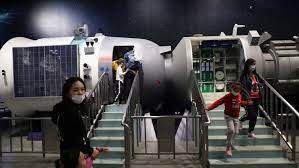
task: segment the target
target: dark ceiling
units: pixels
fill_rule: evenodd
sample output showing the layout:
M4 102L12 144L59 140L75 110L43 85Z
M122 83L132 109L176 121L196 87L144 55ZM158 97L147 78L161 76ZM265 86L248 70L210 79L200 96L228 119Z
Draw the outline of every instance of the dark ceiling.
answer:
M182 37L200 33L207 35L218 35L222 31L227 34L231 34L234 23L247 25L245 29L238 31L242 34L246 33L250 30L255 29L260 32L267 31L272 34L274 39L288 39L295 35L299 35L299 1L293 0L219 0L119 0L69 1L55 1L45 0L41 2L36 0L24 1L12 1L0 2L0 45L2 45L11 38L19 36L36 39L36 38L60 36L73 36L73 29L79 24L88 23L91 37L100 29L108 36L134 37L147 39L155 42L160 45L171 45L174 47Z

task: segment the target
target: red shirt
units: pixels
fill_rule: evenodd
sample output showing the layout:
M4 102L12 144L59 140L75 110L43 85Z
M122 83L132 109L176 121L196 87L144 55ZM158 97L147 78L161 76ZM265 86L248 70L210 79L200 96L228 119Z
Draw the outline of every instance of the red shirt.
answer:
M258 82L255 75L253 75L251 76L252 84L252 88L250 92L250 98L253 99L259 98L259 89Z
M239 93L235 96L231 93L229 93L227 94L221 98L217 100L212 104L208 107L208 110L211 110L224 103L225 107L224 114L229 115L229 116L234 118L238 118L240 114L240 106L243 105L248 105L248 101L242 101L241 96L241 94Z

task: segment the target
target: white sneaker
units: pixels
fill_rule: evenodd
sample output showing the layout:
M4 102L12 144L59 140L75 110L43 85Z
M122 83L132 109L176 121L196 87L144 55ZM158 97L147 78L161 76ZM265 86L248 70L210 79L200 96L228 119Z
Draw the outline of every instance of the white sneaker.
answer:
M233 150L237 150L236 149L234 145L231 145L231 149Z
M249 132L251 133L248 133L248 137L251 138L256 138L256 136L253 132Z

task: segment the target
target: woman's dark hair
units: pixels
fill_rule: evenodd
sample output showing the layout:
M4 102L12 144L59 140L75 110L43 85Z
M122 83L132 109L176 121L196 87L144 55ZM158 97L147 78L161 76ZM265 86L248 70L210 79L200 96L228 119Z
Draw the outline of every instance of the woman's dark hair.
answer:
M63 86L62 93L62 100L67 100L68 96L68 94L72 86L75 82L79 81L83 84L85 89L86 89L86 86L83 80L79 77L72 77L68 78L65 82Z
M251 58L250 58L246 60L244 64L244 68L242 73L241 76L243 76L250 73L250 66L254 64L256 61L255 59Z
M80 150L76 148L71 148L73 149L70 149L63 151L62 156L62 163L64 168L76 168L79 162L78 163L78 159L80 155Z

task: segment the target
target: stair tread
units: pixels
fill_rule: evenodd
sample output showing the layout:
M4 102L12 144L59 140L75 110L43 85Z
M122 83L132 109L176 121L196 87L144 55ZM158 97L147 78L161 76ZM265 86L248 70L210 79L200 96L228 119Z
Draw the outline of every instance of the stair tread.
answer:
M97 136L90 139L93 140L124 140L124 137L122 136L117 137L111 136Z
M108 152L124 152L125 150L125 148L123 147L108 147ZM95 147L100 147L98 146L92 146Z
M257 146L234 146L237 152L238 151L281 151L284 149L280 146L272 145L261 145ZM209 146L209 152L225 151L226 149L226 147L224 146L219 147L217 146Z
M211 117L211 120L224 120L224 117ZM257 119L265 119L262 117L257 117Z
M218 129L227 129L227 126L218 126L210 125L209 128L209 130ZM266 128L270 129L272 128L264 125L256 125L255 128ZM243 125L243 128L247 128L250 126L248 125Z
M227 165L242 164L246 165L259 164L295 164L295 162L291 161L290 161L286 158L251 158L230 158L228 159L209 159L211 165Z
M211 140L226 140L227 136L225 135L220 135L222 136L216 135L218 136L208 136L208 139ZM270 135L256 135L256 139L260 139L271 138L275 138L274 136ZM246 139L250 140L247 135L240 135L236 136L236 139Z
M103 121L120 121L121 123L122 119L101 119L100 122Z
M125 104L107 104L109 105L105 105L111 107L112 106L123 107L127 105Z
M208 113L223 113L224 111L224 106L223 109L214 109L207 112ZM244 108L240 108L240 113L244 113L245 111L245 109Z
M114 165L124 164L124 159L95 159L93 162L93 164L116 164Z
M106 111L102 113L105 114L105 113L108 114L118 114L116 113L120 114L124 114L124 112L114 111Z
M122 127L98 127L94 130L98 131L103 130L107 131L105 130L112 131L122 131L125 129Z

